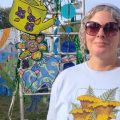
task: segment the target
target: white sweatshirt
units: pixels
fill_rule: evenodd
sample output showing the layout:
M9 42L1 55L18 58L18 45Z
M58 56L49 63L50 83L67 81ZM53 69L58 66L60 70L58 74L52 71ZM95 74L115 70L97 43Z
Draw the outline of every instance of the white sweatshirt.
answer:
M120 67L116 68L112 70L106 71L96 71L92 69L91 69L87 66L87 62L80 64L69 68L61 72L58 76L53 85L51 93L51 96L49 109L47 117L47 120L74 120L72 114L70 114L70 112L72 109L72 104L74 104L78 106L81 106L80 101L77 100L77 97L82 95L86 95L88 88L92 88L93 92L94 90L94 94L97 98L100 96L104 97L103 96L103 94L106 92L111 95L110 99L110 101L119 101L120 103ZM120 120L120 115L119 111L116 115L116 119L114 120ZM110 90L109 91L109 92L106 91ZM114 91L112 92L110 91ZM109 93L111 92L111 94Z

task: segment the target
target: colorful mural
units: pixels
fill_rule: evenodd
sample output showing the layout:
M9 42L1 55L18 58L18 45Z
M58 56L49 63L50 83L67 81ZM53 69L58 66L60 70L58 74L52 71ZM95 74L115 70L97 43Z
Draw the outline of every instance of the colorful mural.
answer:
M44 0L38 1L40 0L14 0L12 6L9 16L9 20L12 25L19 30L20 34L18 40L15 45L18 52L17 56L16 67L15 79L17 83L17 88L20 82L23 90L23 94L46 93L51 91L51 88L54 81L58 74L63 70L75 65L76 63L76 55L82 57L77 53L79 53L78 50L79 52L78 45L76 48L76 39L74 42L73 36L71 39L70 33L73 32L72 27L69 25L66 26L62 25L64 21L62 18L70 20L75 22L76 12L76 11L73 4L69 3L68 2L63 4L61 0L50 0L52 1L47 0L43 1ZM30 107L26 110L31 112L33 108L37 109L38 103L38 102L43 97L33 95L31 98L31 103ZM40 34L44 34L44 39L40 40L41 39L37 39ZM65 34L66 37L60 37ZM64 30L60 31L59 31L62 27L63 29ZM58 33L63 32L63 34ZM11 109L11 107L9 111L13 110Z
M0 82L4 81L4 84L0 84L0 91L4 91L5 92L4 90L6 90L6 92L10 91L8 90L11 89L11 92L13 90L15 77L16 66L17 58L18 60L17 56L17 52L18 54L16 47L15 49L15 45L17 41L19 36L18 35L18 30L14 28L6 28L8 29L4 29L0 30ZM7 96L8 94L8 93L6 93ZM3 94L5 95L5 93ZM10 68L12 69L9 69ZM2 92L1 93L2 95Z

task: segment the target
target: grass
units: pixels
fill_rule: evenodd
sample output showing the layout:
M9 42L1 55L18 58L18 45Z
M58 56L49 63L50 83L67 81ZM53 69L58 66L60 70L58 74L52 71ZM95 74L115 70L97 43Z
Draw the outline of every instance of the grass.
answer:
M26 112L25 110L25 117L23 117L27 120L46 120L47 111L48 107L48 104L42 100L39 102L38 111L36 112ZM8 112L11 101L11 97L7 96L0 96L0 120L9 120L8 117ZM12 116L12 120L20 120L20 112L19 97L17 97L15 102L13 111ZM30 96L27 96L26 98L25 96L24 105L26 109L30 104L31 102Z

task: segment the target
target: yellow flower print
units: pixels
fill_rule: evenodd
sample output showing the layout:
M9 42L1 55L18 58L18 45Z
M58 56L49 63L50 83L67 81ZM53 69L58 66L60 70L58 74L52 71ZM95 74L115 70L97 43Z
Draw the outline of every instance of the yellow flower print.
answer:
M79 108L81 109L75 109L70 112L70 114L73 114L74 118L74 120L92 120L91 117L91 112L93 112L93 111L89 109L85 109Z

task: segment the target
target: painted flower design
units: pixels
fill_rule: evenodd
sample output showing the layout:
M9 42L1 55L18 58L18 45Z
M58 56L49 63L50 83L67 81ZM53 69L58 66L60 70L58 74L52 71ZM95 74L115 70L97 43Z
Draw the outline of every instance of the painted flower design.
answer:
M42 56L42 51L46 51L47 50L47 46L43 43L42 44L42 40L41 43L39 43L34 39L35 40L31 39L33 40L29 39L28 41L28 38L26 39L23 40L25 41L17 43L16 46L17 49L21 49L22 52L20 53L19 58L21 59L25 59L27 57L31 56L32 59L38 61L36 60L41 60Z
M30 13L29 16L27 16L28 21L31 22L35 22L35 18L36 20L35 16L32 15L32 13Z
M22 19L25 18L25 13L27 12L20 7L18 7L18 10L15 14Z
M33 31L34 25L35 24L31 23L27 22L25 26L26 31Z
M33 53L34 52L38 51L38 43L36 41L30 40L31 41L27 41L25 47L26 49Z

